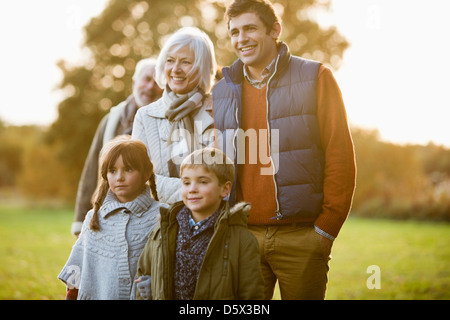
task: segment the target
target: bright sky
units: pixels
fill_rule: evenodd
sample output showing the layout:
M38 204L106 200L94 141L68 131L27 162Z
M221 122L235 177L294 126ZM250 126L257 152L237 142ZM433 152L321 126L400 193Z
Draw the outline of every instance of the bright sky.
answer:
M52 123L57 117L57 106L62 99L60 93L53 90L62 78L62 73L56 65L57 60L63 59L75 63L81 58L80 46L83 38L83 26L87 24L91 18L101 13L108 0L44 0L40 1L26 0L0 1L0 32L2 44L0 52L0 87L2 99L0 106L0 120L15 125L32 124L47 125Z
M332 0L331 11L327 14L318 14L317 18L324 26L335 25L352 45L345 53L343 65L335 74L344 96L349 120L352 125L378 129L383 139L399 143L416 143L425 144L430 141L450 147L450 132L448 123L450 119L450 61L449 20L450 0ZM81 58L80 47L83 35L81 30L91 17L99 15L108 0L43 0L0 1L0 31L3 42L0 59L2 102L0 106L0 118L4 121L15 125L30 124L50 124L57 118L57 106L61 99L57 92L51 91L63 76L54 63L60 58L75 63Z
M335 75L343 93L349 119L354 125L372 128L377 128L384 139L399 143L411 142L425 144L430 141L450 147L450 94L450 20L448 16L450 9L450 0L333 0L333 9L327 22L337 26L352 45L344 54L344 64Z

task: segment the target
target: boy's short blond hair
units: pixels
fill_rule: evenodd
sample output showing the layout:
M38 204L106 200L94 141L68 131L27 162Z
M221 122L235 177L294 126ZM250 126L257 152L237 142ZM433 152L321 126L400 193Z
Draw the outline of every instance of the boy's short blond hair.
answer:
M180 177L185 168L203 167L206 171L214 173L217 176L220 186L229 181L233 183L235 175L235 168L233 163L231 159L225 155L222 151L216 148L203 148L193 152L185 158L181 164L180 169Z

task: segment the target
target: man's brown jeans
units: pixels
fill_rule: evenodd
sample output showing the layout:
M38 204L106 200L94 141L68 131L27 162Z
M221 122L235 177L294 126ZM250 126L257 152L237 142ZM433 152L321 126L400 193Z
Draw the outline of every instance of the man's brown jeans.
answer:
M288 224L286 225L268 226L249 225L249 230L254 234L258 241L261 255L261 267L265 285L265 299L272 299L275 286L277 279L279 283L281 299L292 300L303 300L308 299L323 300L325 297L327 282L327 275L329 268L329 263L331 256L324 253L320 241L320 236L315 230L313 224Z

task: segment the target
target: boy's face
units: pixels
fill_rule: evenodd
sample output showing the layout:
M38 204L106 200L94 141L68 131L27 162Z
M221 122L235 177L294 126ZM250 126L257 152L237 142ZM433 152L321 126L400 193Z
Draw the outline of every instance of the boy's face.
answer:
M271 30L268 30L256 13L251 12L247 12L231 18L229 22L229 31L231 38L231 42L234 49L240 60L248 67L257 71L262 70L269 65L272 60L278 55L277 46L277 40L281 30L281 26L276 22Z
M206 219L208 217L218 210L222 199L227 196L231 189L231 182L227 182L222 185L220 185L218 178L213 172L208 172L202 166L198 166L191 168L184 168L181 176L182 184L182 190L181 188L183 202L192 211L192 216L196 222Z

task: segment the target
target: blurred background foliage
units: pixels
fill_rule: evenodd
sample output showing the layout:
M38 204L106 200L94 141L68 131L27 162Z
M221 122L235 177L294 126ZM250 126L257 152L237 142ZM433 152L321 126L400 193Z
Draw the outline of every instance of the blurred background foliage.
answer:
M28 199L57 199L73 206L80 175L91 141L100 120L109 109L125 99L131 92L131 78L138 60L148 57L156 57L167 36L183 26L196 26L207 32L215 45L218 65L230 65L235 59L223 17L228 0L181 0L161 1L111 0L101 14L90 21L84 28L85 38L82 57L77 62L59 61L58 65L63 73L63 79L57 88L63 92L65 97L58 106L58 118L47 128L32 126L14 127L0 122L0 199L17 192ZM450 221L450 150L431 144L424 146L400 146L381 141L378 132L352 128L357 156L358 171L357 186L352 214L401 218L419 218ZM288 44L293 54L321 61L335 70L341 65L343 54L349 44L336 28L323 29L312 19L315 8L329 8L330 0L306 0L300 1L278 0L273 2L283 21L282 40Z

